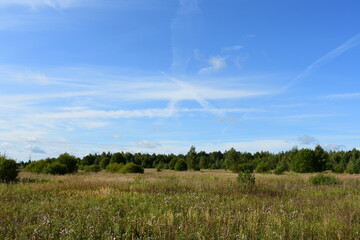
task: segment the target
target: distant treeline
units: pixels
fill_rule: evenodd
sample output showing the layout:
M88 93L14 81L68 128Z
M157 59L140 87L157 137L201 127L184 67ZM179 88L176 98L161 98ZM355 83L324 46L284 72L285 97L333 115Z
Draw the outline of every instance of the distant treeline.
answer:
M254 153L236 151L234 148L224 152L217 151L209 153L203 151L197 152L193 145L186 155L182 154L156 154L120 152L115 153L89 154L80 159L66 153L61 155L57 158L49 158L42 160L31 162L32 161L19 163L24 167L26 171L41 173L63 174L76 172L78 169L86 171L95 171L105 170L111 172L124 172L124 166L130 168L129 164L135 165L141 168L156 168L160 171L161 169L184 170L191 169L195 170L206 169L226 169L236 172L256 172L260 173L269 172L280 174L286 171L292 171L301 173L314 172L319 172L329 170L338 173L348 172L352 174L360 172L360 151L356 149L349 151L326 151L319 145L314 149L302 149L298 150L295 146L291 151L272 153L263 151Z

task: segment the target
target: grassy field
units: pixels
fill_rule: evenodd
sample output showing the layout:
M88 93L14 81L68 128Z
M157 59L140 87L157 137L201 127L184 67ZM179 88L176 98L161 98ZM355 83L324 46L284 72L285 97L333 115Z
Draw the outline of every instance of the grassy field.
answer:
M334 186L313 186L307 181L311 174L287 174L278 176L269 174L256 175L256 186L252 188L243 187L236 182L236 174L220 170L178 172L170 171L157 172L151 169L146 169L145 174L80 173L75 175L56 176L21 173L22 183L11 185L0 184L0 239L347 239L360 239L360 177L355 175L335 175L342 183Z

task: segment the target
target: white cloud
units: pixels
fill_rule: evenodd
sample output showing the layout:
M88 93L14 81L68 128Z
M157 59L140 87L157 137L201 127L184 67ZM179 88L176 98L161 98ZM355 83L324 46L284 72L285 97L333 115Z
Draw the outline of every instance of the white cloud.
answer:
M111 136L116 139L123 140L124 138L125 137L115 134Z
M49 7L58 9L62 9L74 7L78 6L85 3L85 0L0 0L0 7L16 6L21 6L30 7L34 9L44 7Z
M317 143L318 141L317 139L311 136L307 135L303 135L303 136L298 137L298 141L302 144L307 145Z
M334 99L349 99L360 98L360 92L356 92L354 93L350 93L336 94L328 95L323 97L323 98Z
M161 146L161 144L156 142L150 141L145 141L139 140L141 141L137 141L136 144L138 147L145 148L156 148Z
M233 147L234 148L239 151L245 152L244 151L253 153L259 151L265 151L276 152L289 150L294 146L296 145L296 142L278 139L268 139L266 140L256 140L252 141L234 142L221 143L217 144L212 143L208 143L204 145L198 147L198 150L203 150L208 152L213 151L224 151L228 150Z
M226 59L225 57L216 56L208 59L209 66L207 67L205 67L199 70L199 74L205 74L210 73L217 72L223 69L227 66Z
M342 149L345 149L346 147L345 145L333 144L329 144L325 146L325 149L328 150L334 151L338 151Z
M25 147L33 153L40 154L46 154L46 151L42 149L38 146L32 145L28 145Z
M243 48L245 46L239 45L235 45L233 46L225 47L221 50L226 51L237 51Z
M98 121L83 121L85 122L80 122L79 125L88 129L90 129L101 128L109 125L109 123L108 122Z

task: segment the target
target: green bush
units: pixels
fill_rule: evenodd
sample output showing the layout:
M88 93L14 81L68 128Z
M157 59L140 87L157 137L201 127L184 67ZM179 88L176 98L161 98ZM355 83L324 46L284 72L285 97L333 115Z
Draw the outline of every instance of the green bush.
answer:
M47 165L46 161L44 160L38 160L40 161L36 161L32 162L26 166L24 170L28 172L31 172L39 174L41 173L45 173L45 169Z
M238 171L236 172L253 172L254 170L254 165L250 163L242 163L244 164L239 164L238 167Z
M338 163L336 164L332 167L332 171L335 173L343 173L345 171L345 167L342 165L344 164Z
M44 173L56 175L62 175L66 174L68 170L66 165L58 162L54 162L52 163L47 165L44 169Z
M66 173L72 173L76 172L78 168L77 163L78 165L78 159L74 156L71 155L67 153L63 153L65 154L62 154L55 160L61 164L65 165L67 169Z
M266 162L262 162L258 164L255 170L258 173L265 173L270 171L271 169L271 167L269 163Z
M291 163L291 169L295 172L299 173L303 173L314 172L315 170L315 165L316 163L315 158L314 151L309 149L301 149L295 156Z
M144 168L143 168L140 166L133 163L127 163L127 164L123 166L120 170L121 173L144 173Z
M281 159L283 160L280 160L277 164L276 168L274 169L274 173L278 175L283 174L284 172L289 170L289 167L287 161L285 159Z
M124 165L125 164L119 163L121 164L117 163L112 163L108 165L107 166L105 170L107 172L113 173L120 172L120 171Z
M163 162L160 162L156 167L157 172L161 172L165 167L165 166Z
M286 169L280 166L277 166L274 170L274 174L280 175L284 173L285 170Z
M174 168L176 171L187 171L188 167L186 163L183 159L181 159L177 160L177 161Z
M255 184L255 177L253 173L249 172L239 172L237 178L237 182L240 184L244 186L254 186Z
M84 169L82 169L86 172L97 172L101 171L101 170L100 166L96 165L92 165L88 166L84 166Z
M323 174L319 173L321 174L317 174L309 179L310 183L312 183L314 185L335 185L339 183L339 181L333 176Z
M13 160L8 159L4 156L0 156L0 182L11 183L11 182L15 182L19 179L17 179L19 171L19 169L15 161Z

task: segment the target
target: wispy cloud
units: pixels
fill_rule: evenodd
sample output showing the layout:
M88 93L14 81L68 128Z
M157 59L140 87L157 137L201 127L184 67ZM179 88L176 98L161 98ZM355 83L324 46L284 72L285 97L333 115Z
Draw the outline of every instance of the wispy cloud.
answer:
M304 135L299 137L298 136L298 140L301 144L306 145L317 143L319 141L316 138L309 135Z
M333 144L327 144L326 146L325 144L325 149L328 150L334 151L338 151L342 149L345 149L346 147L345 145Z
M141 141L137 141L136 144L138 147L145 148L156 148L161 146L161 144L156 142L151 141L147 141L139 140Z
M84 4L86 2L83 0L1 0L0 3L0 7L17 6L21 6L30 7L34 9L44 7L49 7L59 9L63 9L77 6L81 4Z
M325 96L322 98L333 99L349 99L360 98L360 92L356 92L354 93L350 93L334 94Z
M199 70L199 74L205 74L217 72L223 69L227 66L226 59L227 58L219 56L209 57L208 62L209 66L207 67L205 67Z
M237 51L243 48L245 46L239 45L235 45L233 46L225 47L221 50L226 51Z
M286 90L291 87L298 82L310 75L315 69L339 56L357 46L360 44L360 34L357 34L342 44L326 54L318 59L314 62L308 66L299 74L288 84L279 90L281 91L277 92L280 93Z
M42 154L46 154L46 151L42 149L38 146L33 145L29 145L25 147L28 149L33 153Z

